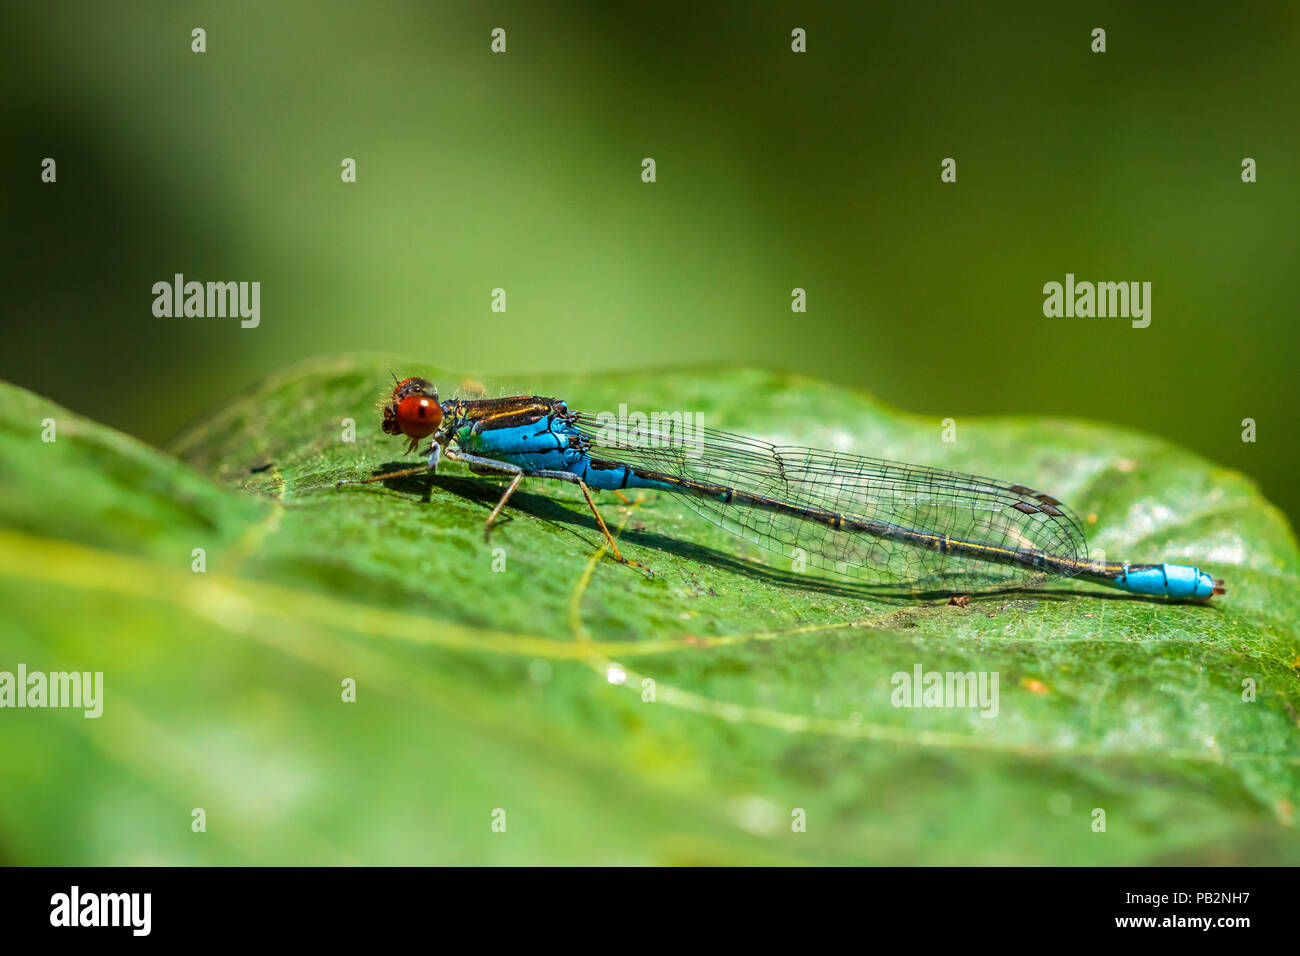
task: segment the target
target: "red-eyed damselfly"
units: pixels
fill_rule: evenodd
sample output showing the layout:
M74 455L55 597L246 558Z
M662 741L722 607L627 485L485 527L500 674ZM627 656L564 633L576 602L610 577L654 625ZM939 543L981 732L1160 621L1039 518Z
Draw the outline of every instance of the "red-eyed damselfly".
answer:
M615 558L624 560L591 495L591 490L644 489L671 493L706 520L786 557L801 550L809 564L870 584L888 584L957 594L1032 585L1057 577L1078 577L1142 595L1201 601L1224 592L1223 582L1192 566L1091 560L1080 520L1058 499L1027 486L946 470L805 447L779 445L713 429L681 427L679 420L629 421L571 410L563 400L534 396L440 402L434 385L418 377L398 382L382 411L382 431L408 438L408 454L428 437L427 463L346 485L434 472L442 460L464 462L474 473L504 477L510 482L486 521L485 534L524 478L558 479L579 486Z

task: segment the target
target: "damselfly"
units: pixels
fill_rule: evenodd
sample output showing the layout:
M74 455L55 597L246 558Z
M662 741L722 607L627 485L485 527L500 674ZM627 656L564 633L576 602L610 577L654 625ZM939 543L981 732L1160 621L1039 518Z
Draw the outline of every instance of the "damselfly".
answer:
M365 483L436 471L441 460L463 462L473 473L510 479L486 521L485 534L524 478L558 479L579 486L614 557L624 560L591 495L591 490L645 489L672 493L703 518L789 558L799 549L811 565L867 582L963 593L1035 584L1053 577L1080 577L1136 594L1202 600L1224 592L1223 582L1192 566L1090 560L1080 520L1060 500L1026 486L951 471L805 447L783 446L712 429L692 428L687 435L677 419L628 421L571 410L563 400L534 396L440 402L435 387L423 378L400 380L382 411L382 431L408 438L408 454L428 437L427 464L345 484Z

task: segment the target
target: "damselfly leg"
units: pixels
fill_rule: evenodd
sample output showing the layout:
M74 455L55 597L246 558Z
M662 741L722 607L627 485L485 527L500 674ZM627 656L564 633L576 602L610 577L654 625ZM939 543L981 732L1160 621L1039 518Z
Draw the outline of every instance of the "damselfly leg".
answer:
M587 485L581 478L569 472L550 470L525 471L518 466L509 463L467 454L449 448L444 455L449 460L461 462L471 467L476 473L509 475L513 478L485 522L484 536L487 541L492 524L525 476L563 481L577 485L581 490L600 530L609 545L613 557L621 563L632 563L622 556L612 535L598 510Z
M342 479L335 482L336 489L349 485L360 485L385 481L400 478L434 473L444 452L443 445L436 441L430 447L428 460L425 465L400 469L365 479Z
M491 528L505 505L520 485L524 477L536 477L576 484L581 490L598 527L609 546L612 556L621 563L638 565L623 557L613 536L600 513L586 483L576 475L568 472L549 470L526 471L518 466L510 463L468 454L452 448L443 449L436 443L431 450L429 461L426 465L396 470L366 479L344 479L336 482L336 488L354 484L361 485L394 479L435 473L440 459L459 462L468 466L475 474L509 476L511 480L487 518L484 527L484 539L489 541Z
M613 537L598 510L587 485L582 479L572 473L560 471L540 471L533 473L533 476L565 481L576 485L580 488L599 527L610 547L613 557L620 562L640 566L636 562L630 561L622 556Z

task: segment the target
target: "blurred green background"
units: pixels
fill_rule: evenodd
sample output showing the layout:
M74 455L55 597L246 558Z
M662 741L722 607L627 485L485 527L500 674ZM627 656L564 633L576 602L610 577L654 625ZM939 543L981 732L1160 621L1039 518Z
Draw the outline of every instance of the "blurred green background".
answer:
M307 356L365 349L482 371L489 388L528 389L532 374L722 362L782 367L862 388L902 408L939 418L995 413L1085 416L1161 434L1253 476L1294 519L1300 511L1293 418L1300 137L1300 5L1272 4L913 5L699 4L349 3L79 3L7 4L3 39L3 292L7 315L0 343L0 375L153 443L255 379ZM1081 279L1153 282L1152 326L1137 331L1120 319L1045 319L1040 288L1069 271ZM193 279L261 281L262 326L245 331L232 319L155 319L150 286L179 272ZM808 314L791 315L792 288L807 289ZM57 159L58 184L40 183L40 161ZM791 28L807 29L808 53L790 52ZM340 182L342 158L358 160L358 183ZM1244 156L1258 160L1258 183L1240 182ZM940 183L942 158L957 159L958 182ZM1090 30L1107 29L1107 53L1090 52ZM492 28L507 30L507 53L489 52ZM191 28L207 30L207 53L191 53ZM657 160L657 183L641 182L641 158ZM507 289L508 313L489 310L495 287ZM1258 421L1258 443L1240 441L1245 417Z

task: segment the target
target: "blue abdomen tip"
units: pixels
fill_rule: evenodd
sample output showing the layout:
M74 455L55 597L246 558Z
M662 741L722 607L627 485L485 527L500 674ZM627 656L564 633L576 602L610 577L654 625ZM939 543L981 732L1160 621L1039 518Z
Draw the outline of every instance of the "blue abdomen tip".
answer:
M1215 593L1215 581L1210 575L1196 567L1168 564L1132 568L1115 582L1118 586L1133 593L1186 599L1207 598Z

